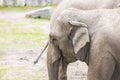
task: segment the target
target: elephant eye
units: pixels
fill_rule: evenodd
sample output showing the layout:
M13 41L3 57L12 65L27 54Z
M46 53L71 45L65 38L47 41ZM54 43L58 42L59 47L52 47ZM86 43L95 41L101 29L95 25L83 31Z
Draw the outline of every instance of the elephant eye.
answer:
M50 42L54 43L58 41L57 40L54 36L50 35L49 34Z
M58 40L53 38L52 40L51 38L51 42L55 45L57 46L58 44Z
M52 37L50 34L49 36L50 40Z
M58 40L53 38L52 41L54 42Z

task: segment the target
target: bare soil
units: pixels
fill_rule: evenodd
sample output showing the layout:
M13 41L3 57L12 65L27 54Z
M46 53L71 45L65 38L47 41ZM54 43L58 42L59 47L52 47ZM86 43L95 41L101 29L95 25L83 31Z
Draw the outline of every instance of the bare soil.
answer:
M34 65L33 62L37 57L41 51L43 49L41 48L37 49L20 49L6 50L0 61L0 70L4 72L0 73L0 80L48 80L47 68L46 63L46 52L43 54L38 63L39 64ZM87 71L87 67L85 63L78 61L77 62L69 64L68 69L68 73L67 71L68 76L68 80L86 80ZM23 18L25 15L25 13L6 13L0 12L0 19L13 20L11 21L22 22L20 23L24 22L20 19ZM4 70L6 71L3 71Z

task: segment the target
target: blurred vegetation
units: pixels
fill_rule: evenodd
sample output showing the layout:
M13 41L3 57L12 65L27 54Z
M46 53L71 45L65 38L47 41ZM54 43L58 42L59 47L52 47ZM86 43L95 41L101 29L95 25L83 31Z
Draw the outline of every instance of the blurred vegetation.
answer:
M20 12L24 12L33 10L42 8L50 6L50 7L54 8L58 5L52 4L51 5L43 6L38 6L32 7L28 6L22 7L11 7L13 6L9 7L5 6L0 6L0 11L9 12L17 12L15 11Z
M0 11L9 12L17 12L15 11L19 12L23 12L33 10L38 9L43 7L38 6L36 7L26 7L28 6L24 7L12 7L0 6Z

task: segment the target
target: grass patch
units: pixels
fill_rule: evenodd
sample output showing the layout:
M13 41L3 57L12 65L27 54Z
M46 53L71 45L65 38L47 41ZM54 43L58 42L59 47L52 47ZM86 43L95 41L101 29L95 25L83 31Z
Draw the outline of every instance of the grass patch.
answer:
M43 46L48 39L49 21L48 19L34 19L22 17L18 17L17 15L17 19L15 15L14 15L14 11L16 15L17 13L15 12L18 12L20 14L19 12L24 12L30 10L32 10L40 7L29 8L27 7L0 7L0 12L4 12L2 13L6 15L2 16L1 14L2 17L0 17L0 57L1 59L5 49L5 51L9 50L13 49L12 50L17 48L18 49L28 49L33 48L31 49L38 48L43 47ZM47 73L43 73L46 71L42 70L36 71L34 67L30 65L15 65L9 64L9 60L7 63L5 59L5 63L4 61L2 62L1 60L0 69L0 80L48 80ZM11 16L9 18L7 17L3 18L7 15ZM11 12L13 12L11 15L8 14ZM19 61L15 63L19 63Z
M4 7L0 6L0 11L7 12L24 12L37 9L44 8L40 6L32 7L27 7L29 6L23 7Z
M41 6L36 6L32 7L28 6L22 7L8 7L0 6L0 11L7 12L25 12L38 9L50 6L54 8L57 6L53 4L54 5Z
M45 72L43 71L39 71L41 70L36 71L30 66L10 66L0 65L1 66L0 69L0 80L48 80L48 75L43 73Z
M49 20L41 19L33 19L23 18L22 21L24 22L19 23L21 22L8 21L4 20L0 20L0 49L9 49L18 47L19 48L37 48L41 46L42 46L42 43L44 46L44 41L48 39L48 32L45 32L44 30L45 28L49 28Z

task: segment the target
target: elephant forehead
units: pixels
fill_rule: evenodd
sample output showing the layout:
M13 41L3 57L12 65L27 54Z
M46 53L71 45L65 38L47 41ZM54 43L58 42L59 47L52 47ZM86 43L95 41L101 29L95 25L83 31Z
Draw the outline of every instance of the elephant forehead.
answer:
M53 26L52 26L50 30L50 34L51 36L55 36L60 37L61 36L62 37L69 34L70 28L69 26L63 24L61 25L57 24Z
M67 33L63 31L59 31L61 30L57 31L55 28L55 30L51 30L50 35L51 37L57 39L63 38L68 35L67 34Z

